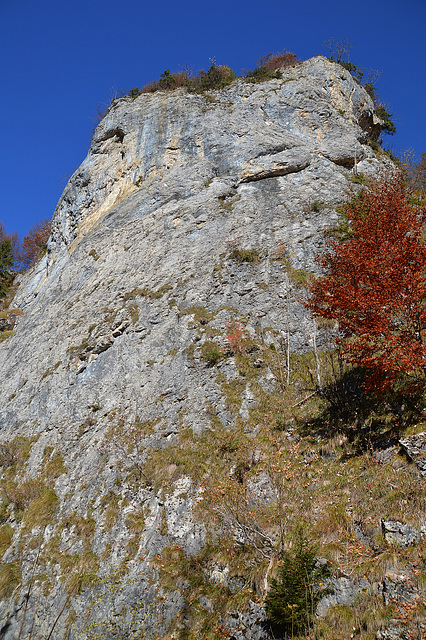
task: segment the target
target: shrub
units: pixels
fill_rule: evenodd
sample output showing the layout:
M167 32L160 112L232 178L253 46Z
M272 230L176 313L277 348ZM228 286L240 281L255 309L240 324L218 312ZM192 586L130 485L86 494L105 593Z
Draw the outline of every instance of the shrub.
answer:
M17 563L9 563L3 565L0 570L0 599L4 599L10 597L13 593L14 589L18 586L21 581L21 572Z
M201 350L201 356L208 366L212 367L221 359L223 358L223 354L221 350L217 344L211 341L207 341L202 345Z
M394 124L391 119L392 115L386 109L383 105L376 106L376 115L383 121L382 130L390 135L396 134L396 128Z
M199 71L196 77L190 82L189 89L199 92L222 88L232 83L236 77L232 69L226 65L219 65L213 64L207 72Z
M12 441L0 443L0 466L3 470L13 467L22 466L29 456L31 448L31 443L30 439L21 436L17 436Z
M0 526L0 557L2 557L10 545L13 537L14 531L12 527L8 524L3 524L5 525Z
M0 465L3 469L7 469L14 466L18 463L20 458L19 453L19 447L16 442L11 442L0 443Z
M169 69L167 69L160 75L160 79L158 82L159 88L162 89L174 89L176 84L176 81L173 74L172 76Z
M290 267L290 254L286 246L283 242L280 242L276 249L274 250L270 259L274 261L278 261L282 263L286 267Z
M312 273L302 269L297 269L289 266L286 272L290 281L293 285L297 287L304 288L308 286L310 282L314 279L314 275Z
M364 75L360 68L356 65L350 62L339 61L339 64L348 71L349 71L354 78L360 83L362 82L363 75ZM368 83L368 84L372 86L372 83ZM369 91L366 88L367 92Z
M242 263L256 263L260 262L260 254L258 249L232 249L229 255L229 257L237 262Z
M116 451L124 464L132 468L131 474L136 472L140 480L144 479L145 483L151 487L152 482L145 472L147 441L155 431L156 420L152 421L141 421L138 415L133 420L126 421L120 418L119 424L115 426L109 434L110 444Z
M44 219L32 227L20 243L17 233L7 234L4 225L0 221L0 297L5 297L8 293L11 285L16 274L16 269L27 270L45 253L51 228L51 223L49 219Z
M40 479L30 479L21 483L20 485L12 484L4 488L4 491L9 502L13 503L15 507L18 511L23 511L27 509L31 502L39 497L43 491L44 486Z
M246 347L243 341L244 328L242 324L236 321L225 323L226 329L225 336L225 340L228 350L233 354L239 353L245 356L246 352Z
M5 237L2 241L0 238L0 298L6 297L9 291L10 286L12 283L14 278L14 274L12 270L14 263L14 255L11 237Z
M187 71L171 73L167 68L161 75L159 80L152 81L143 87L139 93L146 93L155 92L159 90L171 91L182 87L194 92L201 93L205 91L222 88L232 83L236 76L232 69L226 65L217 65L215 62L207 71L201 70L194 76Z
M426 153L421 153L419 162L416 161L414 150L408 150L403 154L402 163L405 179L407 182L409 191L414 204L423 204L423 200L426 200Z
M134 87L129 91L127 95L133 99L133 100L137 98L141 93L141 91L138 87Z
M260 82L275 78L281 78L282 74L281 69L294 65L298 62L296 55L290 52L285 52L285 50L280 53L267 53L258 60L257 65L258 65L254 70L246 72L246 80L250 82Z
M2 331L4 332L0 333L0 343L1 343L6 340L13 335L14 335L15 331L16 330L8 330L6 331ZM1 298L1 294L0 296Z
M373 84L372 82L367 82L364 84L364 88L369 95L372 99L375 104L376 104L378 99L376 93L377 89Z
M315 200L311 203L310 207L310 211L313 212L319 212L324 206L323 202L319 200Z
M259 82L263 82L272 79L278 79L282 77L282 73L279 69L275 71L271 71L264 67L258 67L246 73L246 81L254 83Z
M282 52L272 53L268 53L261 57L258 62L258 65L264 67L270 71L274 71L278 69L283 68L294 65L298 60L295 54L291 52L286 52L284 49Z
M347 37L338 41L333 37L323 43L329 50L329 58L331 61L335 61L339 64L343 63L342 62L343 56L347 56L349 60L349 54L352 48L352 44Z

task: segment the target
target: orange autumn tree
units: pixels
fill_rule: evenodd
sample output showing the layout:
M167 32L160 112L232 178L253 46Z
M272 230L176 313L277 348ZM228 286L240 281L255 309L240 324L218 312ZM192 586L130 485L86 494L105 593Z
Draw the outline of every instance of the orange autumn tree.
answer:
M309 286L309 298L304 302L314 315L337 321L339 331L336 341L347 361L364 369L368 373L364 387L379 394L389 389L398 381L404 381L411 388L424 384L426 369L426 348L424 332L426 328L426 247L422 237L426 210L409 204L402 176L397 173L379 178L343 207L343 213L349 225L345 240L330 239L326 252L317 259L324 275Z
M24 271L28 269L42 256L46 249L47 242L49 238L51 229L51 221L47 219L43 219L31 228L23 239L18 256L21 267Z

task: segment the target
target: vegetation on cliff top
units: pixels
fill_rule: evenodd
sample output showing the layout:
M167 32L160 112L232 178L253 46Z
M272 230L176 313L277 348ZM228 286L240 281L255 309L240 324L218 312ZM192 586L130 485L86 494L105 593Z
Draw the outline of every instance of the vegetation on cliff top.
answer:
M210 60L211 64L207 72L203 68L196 73L188 65L180 72L171 72L169 68L163 72L158 80L153 80L142 87L135 86L128 92L123 91L115 92L111 103L117 98L126 95L134 99L143 94L159 91L172 91L179 88L183 88L191 92L200 93L222 88L231 84L237 77L241 77L247 82L253 83L282 78L282 69L301 64L296 55L284 49L280 52L268 53L260 57L255 68L244 72L243 76L237 76L230 66L222 64L218 64L214 58ZM351 45L346 40L338 41L332 39L324 45L330 48L330 61L336 62L350 72L358 84L362 85L373 100L377 116L383 121L382 132L392 135L396 132L396 128L392 120L392 116L380 100L377 93L377 88L374 83L379 73L372 71L364 80L364 72L356 65L348 61L343 61L343 54L349 55ZM107 112L110 105L97 106L95 120L95 128Z
M349 72L359 84L363 86L372 99L376 110L376 115L383 120L382 131L390 135L396 134L396 128L392 120L392 116L380 100L377 93L377 88L374 84L380 74L377 70L370 70L366 77L363 70L353 63L349 61L349 55L352 48L352 44L348 38L338 40L331 38L323 43L329 51L329 59L339 64ZM346 55L347 61L343 60Z
M150 93L160 90L173 90L179 88L185 88L189 91L200 93L211 90L222 88L232 83L237 77L233 70L228 65L218 65L213 58L207 72L202 69L195 73L189 67L180 72L172 72L168 69L162 73L159 80L154 80L140 89L136 87L130 90L128 94L132 99L143 93ZM299 63L296 54L284 51L273 54L269 53L261 57L258 62L258 66L253 71L247 71L245 75L246 80L250 82L258 82L282 76L280 69Z

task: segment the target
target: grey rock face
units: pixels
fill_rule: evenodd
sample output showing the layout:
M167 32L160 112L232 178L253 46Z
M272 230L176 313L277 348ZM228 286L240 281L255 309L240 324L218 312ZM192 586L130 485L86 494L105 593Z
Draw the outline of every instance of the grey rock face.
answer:
M250 602L250 610L248 614L244 614L237 612L231 617L226 620L226 628L229 632L234 640L267 640L271 637L266 627L267 618L264 609L258 604L254 602Z
M402 574L395 571L389 571L383 582L383 597L386 605L387 605L393 602L410 603L418 597L418 592L411 582L408 576L402 573Z
M383 598L386 605L389 605L397 603L403 606L418 602L420 595L417 588L411 580L411 576L403 571L389 570L383 582L382 589ZM379 630L376 635L377 640L407 640L414 637L421 638L424 634L426 627L423 618L418 617L414 625L409 625L406 621L399 619L393 619L383 628Z
M327 612L329 608L338 604L343 605L351 605L359 594L365 593L371 591L371 586L365 578L355 580L345 577L341 577L330 580L330 585L333 589L333 594L325 596L318 602L317 613L320 616L324 616Z
M53 481L58 504L54 522L29 532L44 548L57 549L58 559L35 616L36 595L31 596L24 637L34 619L46 635L67 598L62 584L67 577L59 556L85 553L96 568L97 583L72 599L76 622L59 619L56 637L87 638L87 626L104 624L105 637L114 637L114 616L120 614L128 626L127 637L144 627L148 636L163 633L184 605L180 589L158 596L158 573L154 561L164 547L174 546L195 555L205 542L205 528L192 514L202 496L198 478L173 479L173 461L168 465L169 489L166 496L156 488L156 479L144 477L140 467L155 452L166 450L186 427L199 434L209 427L211 409L226 427L234 424L216 378L218 373L230 381L237 375L231 359L219 361L214 371L203 358L201 349L208 337L203 328L207 327L219 347L228 321L239 319L250 334L272 342L287 339L288 328L292 352L312 350L312 321L298 300L300 290L285 277L285 268L276 255L284 249L295 270L315 271L314 253L324 247L324 231L337 221L336 208L346 196L355 156L359 171L372 176L387 164L366 142L378 132L371 99L343 68L318 57L283 71L283 78L252 86L240 81L207 97L178 91L116 100L96 130L87 156L68 184L55 211L47 255L23 281L13 304L24 311L14 335L0 345L0 436L6 442L17 436L35 437L26 469L28 478L37 478L47 456L62 455L64 466ZM6 562L20 564L24 581L30 578L37 547L18 552L20 525L11 519L15 537ZM235 618L235 638L263 638L262 615L255 605L250 619ZM119 428L130 436L135 418L151 427L134 445L138 458L124 452ZM0 605L0 621L14 638L22 621L8 600ZM255 398L248 384L239 417L246 418ZM252 485L253 495L266 491L266 501L275 499L266 475L262 485ZM254 251L257 257L252 263L232 258L233 250ZM273 373L263 370L259 361L259 384L274 388ZM86 539L75 534L85 526Z
M373 138L379 133L378 120L375 116L371 99L343 68L319 56L302 64L285 70L281 80L274 80L254 86L238 81L228 88L214 93L212 103L203 96L183 92L145 94L133 101L129 97L116 101L96 130L88 156L69 182L58 204L54 217L49 262L50 270L66 246L72 251L81 239L107 212L142 185L144 190L166 179L167 198L154 189L144 201L142 210L147 213L177 199L187 199L199 180L222 179L210 196L231 195L232 189L242 183L297 173L311 167L308 173L290 181L304 185L312 172L327 181L333 172L324 171L329 161L340 166L352 167L356 156L360 171L374 172L378 167L374 154L366 144L368 137ZM305 190L304 201L321 196L321 190ZM182 182L177 176L183 170L187 174ZM337 203L341 193L340 188L332 200ZM323 193L331 196L331 190L324 186Z
M409 457L416 465L419 469L422 475L426 478L426 433L423 432L403 439L399 441L404 450Z
M389 543L399 545L406 547L421 540L422 535L418 530L410 525L395 521L390 521L382 520L382 529L385 540Z

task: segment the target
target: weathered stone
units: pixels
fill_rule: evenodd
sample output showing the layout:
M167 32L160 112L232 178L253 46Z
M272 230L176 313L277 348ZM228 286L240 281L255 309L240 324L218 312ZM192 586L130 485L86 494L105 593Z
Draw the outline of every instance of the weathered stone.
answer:
M310 163L310 153L303 147L297 148L270 155L260 156L254 160L244 163L242 169L240 183L249 182L286 175L290 173L296 173L308 167Z
M413 585L408 575L397 571L389 571L383 581L382 593L386 605L393 603L410 603L418 597L418 591Z
M405 452L416 465L419 469L422 475L426 478L426 433L424 432L405 438L399 440L399 441Z
M411 580L411 575L406 572L394 569L388 571L383 581L382 588L382 593L384 601L386 605L411 605L418 602L420 595L418 590ZM422 638L426 629L426 624L417 618L414 625L400 619L391 620L386 626L378 631L376 635L376 640L408 640L411 638Z
M361 578L357 580L353 580L347 577L331 578L328 586L332 589L333 593L322 597L317 606L317 614L321 617L325 616L329 608L338 605L336 604L347 605L351 605L359 594L365 593L371 590L371 586L365 578Z
M266 624L267 619L265 611L258 603L250 601L249 605L250 609L249 613L245 614L237 612L225 620L224 627L230 635L231 640L269 640L271 637Z
M262 472L255 478L248 480L247 487L248 495L253 504L268 504L276 501L277 499L276 491L270 477L266 472Z
M230 411L217 377L233 382L239 374L233 358L220 357L226 322L244 317L245 329L260 340L288 343L292 352L313 349L313 322L300 302L300 287L284 278L286 269L276 252L285 245L294 270L317 271L314 254L324 248L324 231L334 225L351 180L352 157L357 156L358 170L372 176L391 162L374 154L367 141L381 130L370 97L342 67L320 56L283 71L283 78L251 86L241 80L208 96L178 90L116 100L96 130L87 157L69 181L55 211L47 254L21 281L14 304L25 312L13 335L0 344L0 433L5 442L17 436L35 437L26 469L29 478L38 477L46 450L63 455L64 468L51 482L59 502L54 522L33 532L41 536L43 549L59 540L59 553L93 554L98 581L71 598L76 620L68 634L65 614L57 623L57 638L86 638L89 625L105 638L116 638L118 618L125 638L144 629L148 638L162 636L185 604L184 586L163 593L156 561L165 547L181 548L187 555L197 554L205 540L205 529L192 515L202 493L200 477L174 477L174 460L164 464L165 491L158 488L157 478L145 478L139 466L174 443L187 426L197 435L211 427L211 415L228 429L247 418L256 400L249 383L236 414ZM64 585L68 577L58 561L52 560L52 584L41 591L36 620L38 636L46 638L67 597ZM254 602L249 613L237 612L228 625L237 639L266 638L264 609ZM38 549L20 542L12 547L10 562L19 561L25 581L29 581ZM11 599L0 604L0 621L7 639L17 638L21 619ZM119 438L130 433L137 416L138 423L152 427L135 444L140 455L136 462ZM250 487L257 500L272 501L275 495L266 475ZM258 359L258 383L271 392L277 381ZM338 581L335 602L349 602L357 588ZM29 634L38 596L31 596L22 638ZM210 341L216 348L217 363L206 360L202 347ZM253 261L236 259L232 249L252 251ZM84 525L89 532L80 539L73 534ZM20 523L11 519L18 541ZM319 347L325 335L318 332Z
M385 540L390 544L394 544L406 547L412 544L418 543L421 539L421 533L415 528L413 526L396 521L392 521L382 520L382 529Z
M379 526L371 526L360 521L353 523L353 530L355 538L364 545L372 549L376 552L380 550L380 546L377 542L378 538L381 537L382 531Z
M416 630L417 634L415 635L409 625L401 623L399 620L394 620L384 628L379 630L376 635L376 640L410 640L417 639L421 640L426 632L426 624L422 622L416 623Z
M11 331L15 329L20 319L21 319L22 313L19 309L9 309L0 314L0 333L7 331Z

